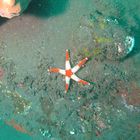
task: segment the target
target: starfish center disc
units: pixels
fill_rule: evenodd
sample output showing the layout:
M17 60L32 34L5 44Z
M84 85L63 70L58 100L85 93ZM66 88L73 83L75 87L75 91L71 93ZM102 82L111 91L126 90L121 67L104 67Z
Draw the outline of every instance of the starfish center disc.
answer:
M66 70L66 76L71 77L73 74L72 70L70 69L68 70Z

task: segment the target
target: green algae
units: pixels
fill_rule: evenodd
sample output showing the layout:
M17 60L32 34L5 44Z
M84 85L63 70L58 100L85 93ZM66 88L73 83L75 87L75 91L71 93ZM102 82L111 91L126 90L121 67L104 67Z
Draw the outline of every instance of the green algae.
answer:
M8 97L10 97L13 103L14 107L14 113L17 114L21 114L19 113L26 114L31 107L31 102L21 96L19 93L13 92L8 91L6 95Z

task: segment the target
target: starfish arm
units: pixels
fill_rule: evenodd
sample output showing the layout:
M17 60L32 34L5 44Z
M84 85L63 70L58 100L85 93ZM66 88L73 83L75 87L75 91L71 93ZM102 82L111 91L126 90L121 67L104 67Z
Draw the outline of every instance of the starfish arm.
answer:
M65 93L68 91L70 82L70 78L67 76L65 76Z
M90 85L90 83L86 81L81 79L74 74L71 76L71 79L75 80L76 82L81 83L84 85Z
M65 75L65 70L58 68L52 68L48 69L48 72L59 73L63 75Z
M72 72L75 73L79 70L82 66L83 65L87 62L88 58L87 57L85 58L78 63L77 65L72 68Z
M71 66L69 60L70 59L69 52L70 51L66 50L66 55L65 68L67 70L71 69Z

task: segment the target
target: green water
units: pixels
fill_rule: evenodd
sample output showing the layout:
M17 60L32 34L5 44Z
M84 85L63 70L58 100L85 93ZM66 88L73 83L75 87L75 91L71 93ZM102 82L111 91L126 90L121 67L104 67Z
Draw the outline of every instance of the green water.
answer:
M64 86L61 75L60 78L52 76L53 82L47 85L48 91L44 93L45 85L38 87L37 91L40 95L33 95L36 90L32 90L31 84L34 77L42 82L39 83L48 82L48 76L46 67L53 66L64 67L65 59L65 49L71 49L73 59L75 56L73 49L81 47L76 41L77 30L80 26L81 20L84 16L89 16L98 14L100 19L102 20L107 18L112 20L116 19L119 23L116 29L116 33L120 29L124 29L129 35L135 37L135 46L132 52L122 60L120 65L116 62L108 60L106 68L116 71L109 78L115 77L116 72L121 73L119 76L127 83L127 82L132 80L137 86L140 89L140 38L140 0L68 0L33 0L24 14L11 20L7 20L0 18L0 42L4 42L5 47L0 50L4 51L0 55L5 58L4 63L0 63L0 66L7 70L6 75L9 71L13 74L16 70L16 76L10 75L10 74L5 78L10 79L7 83L6 79L2 80L3 86L0 90L2 95L7 84L9 90L18 92L24 97L32 102L32 109L26 114L13 114L14 110L12 105L9 105L10 101L1 97L0 102L1 107L0 112L0 116L1 120L0 125L0 140L140 140L140 102L139 100L135 106L133 101L133 107L121 102L118 96L114 96L106 92L101 92L100 89L96 89L86 90L86 88L80 87L73 82L69 94L63 96ZM93 104L94 111L98 114L96 119L96 114L93 122L90 112L90 109L85 111L85 108L80 109L80 101L76 100L79 92L82 95L84 91L86 93L92 90L92 92L95 96L83 94L82 99L85 95L86 100L90 103L93 98ZM97 74L102 76L102 69L103 71L102 64L97 65L89 62L90 67L85 67L84 70L79 73L80 77L84 77L84 72L86 71L88 79L93 80ZM31 136L24 134L17 131L12 127L5 124L2 120L10 120L14 118L18 122L23 123L23 126L27 126L27 130L31 131L35 134ZM47 109L42 114L39 98L50 96L52 102L50 106L48 102L43 104ZM43 124L46 120L41 122L41 118L48 116L52 104L54 111L64 114L61 116L53 115L56 113L50 113L51 118L45 127ZM82 122L83 127L80 127L76 120L78 112L72 110L76 109L79 110L87 117L83 123ZM22 81L26 83L27 89L19 89L14 85ZM99 117L101 120L106 126L97 126ZM66 126L60 124L64 121L56 123L56 119L65 120ZM63 105L57 96L59 93L64 104ZM38 71L38 67L39 65L44 71ZM116 87L111 82L110 82L112 89ZM71 116L72 119L67 119L67 114ZM44 129L51 131L51 135L47 130L46 134ZM98 30L95 30L96 35L98 36ZM105 103L105 105L100 106L100 103ZM35 86L40 85L36 81ZM88 75L91 72L95 73L92 75ZM127 79L123 78L126 73ZM104 25L100 22L102 29ZM83 39L80 43L85 41L83 36ZM73 63L77 62L77 60L73 60ZM104 91L108 87L103 87ZM135 91L139 93L140 91L136 89ZM112 68L115 64L115 70ZM95 91L100 93L96 95ZM39 131L42 127L42 133ZM49 59L49 63L45 58ZM61 125L61 129L57 126ZM79 127L81 129L74 130ZM73 131L75 130L74 136L72 131ZM101 130L101 134L97 132ZM43 132L45 133L45 137L43 136ZM42 64L46 63L46 65L41 65ZM36 78L37 73L39 76ZM101 39L99 40L103 41L105 40ZM101 81L101 87L103 86ZM91 107L87 105L89 109ZM86 131L84 128L85 124Z
M1 121L0 124L1 128L0 126L1 130L0 128L0 132L1 136L0 134L0 140L30 140L32 139L28 136L16 131L16 130L11 127L8 126L4 124L5 123Z

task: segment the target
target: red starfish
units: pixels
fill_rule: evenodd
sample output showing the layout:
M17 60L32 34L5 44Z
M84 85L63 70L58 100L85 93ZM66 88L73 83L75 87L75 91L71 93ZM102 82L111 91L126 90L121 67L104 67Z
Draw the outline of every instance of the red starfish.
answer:
M69 53L67 49L66 51L66 59L65 66L65 70L58 68L52 68L48 69L49 72L58 73L59 73L65 76L65 92L67 92L69 87L70 81L70 79L72 79L79 83L81 83L85 85L90 85L90 83L79 78L74 74L82 67L80 66L83 66L85 64L88 59L87 57L80 61L77 65L72 68L71 67L69 59L70 59Z

